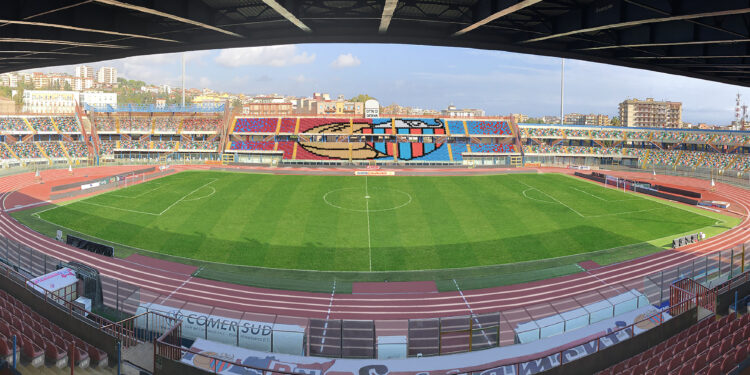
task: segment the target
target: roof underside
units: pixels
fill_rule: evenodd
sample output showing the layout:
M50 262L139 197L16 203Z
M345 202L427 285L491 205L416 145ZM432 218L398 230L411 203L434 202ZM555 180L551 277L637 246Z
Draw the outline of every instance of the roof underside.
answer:
M664 0L365 0L194 0L172 1L150 0L4 0L0 12L0 72L113 59L130 56L204 49L314 42L399 43L468 47L572 58L651 70L746 86L750 86L750 51L750 1Z

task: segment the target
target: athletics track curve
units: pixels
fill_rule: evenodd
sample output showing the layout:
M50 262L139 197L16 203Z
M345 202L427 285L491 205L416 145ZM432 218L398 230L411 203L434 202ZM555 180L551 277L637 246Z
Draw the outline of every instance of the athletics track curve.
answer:
M154 272L153 268L118 259L108 258L73 248L33 231L11 218L5 210L6 200L15 190L39 183L32 172L0 178L0 188L3 210L0 214L0 235L6 236L63 261L76 260L97 268L102 275L121 280L162 296L155 303L170 304L170 300L245 312L311 318L388 320L414 318L426 318L497 312L522 308L529 314L534 314L532 307L544 302L555 302L564 297L575 296L583 303L590 303L584 298L587 292L598 291L611 294L624 292L628 285L638 285L643 276L671 268L700 256L727 249L750 240L750 223L747 218L750 208L750 194L747 190L724 184L717 184L716 194L739 206L734 209L744 216L741 224L719 236L682 248L678 251L669 250L636 259L561 277L516 285L466 291L399 295L395 294L339 295L332 293L312 293L256 288L203 279L182 273ZM93 170L85 167L71 173L66 170L41 171L41 180L46 181L85 176ZM659 182L677 183L707 190L710 182L689 178L656 176ZM101 175L119 173L139 167L99 167L95 172ZM332 171L342 169L295 168L288 173ZM176 170L203 169L207 166L175 167ZM631 177L652 178L650 174L628 173ZM563 169L544 169L548 171L571 173ZM450 174L451 169L442 169L443 173ZM622 176L626 173L611 172ZM556 308L567 308L556 304Z

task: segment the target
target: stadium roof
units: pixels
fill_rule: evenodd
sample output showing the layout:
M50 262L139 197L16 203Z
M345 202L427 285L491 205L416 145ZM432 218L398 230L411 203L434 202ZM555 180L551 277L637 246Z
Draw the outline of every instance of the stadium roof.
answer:
M33 0L4 0L0 12L0 72L105 60L137 55L232 47L315 42L400 43L469 47L572 58L671 73L750 87L750 30L750 3L746 0L600 0L241 0Z

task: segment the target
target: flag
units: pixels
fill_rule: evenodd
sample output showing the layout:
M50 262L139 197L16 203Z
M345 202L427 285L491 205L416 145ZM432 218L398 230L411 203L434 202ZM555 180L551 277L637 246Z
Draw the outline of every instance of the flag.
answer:
M711 182L711 186L714 187L715 185L714 179L712 178Z

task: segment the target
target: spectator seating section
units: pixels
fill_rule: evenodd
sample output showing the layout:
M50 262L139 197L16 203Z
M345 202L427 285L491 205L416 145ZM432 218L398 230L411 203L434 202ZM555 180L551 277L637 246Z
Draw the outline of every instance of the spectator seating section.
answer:
M55 141L49 142L37 142L43 149L47 157L54 159L60 159L64 158L67 159L67 155L61 146L59 142Z
M23 358L29 361L35 361L39 364L46 359L48 363L65 366L68 359L72 358L79 367L97 366L108 366L108 357L105 352L89 344L54 324L4 291L0 290L0 342L5 342L5 347L12 340L12 336L16 334L18 347L20 347ZM4 347L0 343L0 355ZM72 344L76 345L73 351Z
M289 141L285 141L283 142L278 142L278 151L282 151L283 153L283 159L291 159L293 154L294 145L296 142Z
M481 153L510 153L515 152L515 146L511 144L472 144L471 147L472 152Z
M63 142L64 145L68 152L68 155L73 158L88 158L89 154L88 148L84 142Z
M177 132L180 124L181 119L172 117L156 117L154 121L154 131L169 132Z
M483 121L466 121L467 129L468 127L469 134L484 135L512 135L511 130L507 121L498 121L487 120Z
M75 117L71 116L57 116L52 118L53 119L59 131L63 133L78 133L81 131L79 126L78 121Z
M170 151L175 149L177 141L153 141L153 150L168 150Z
M54 125L50 117L27 117L27 121L31 124L35 131L39 132L56 133Z
M148 150L149 148L149 141L124 140L120 140L120 149L135 150Z
M448 148L447 144L443 143L430 152L417 160L422 161L433 161L448 162L450 161L450 157L448 153Z
M5 144L1 144L3 145L0 145L0 158L7 160L10 159L14 159L14 158L8 151L8 149Z
M273 150L275 142L271 141L233 141L231 145L231 150L245 150L262 151L266 151Z
M467 144L463 144L453 143L452 145L451 143L452 153L454 162L459 162L463 161L462 153L468 152L467 148Z
M98 131L100 132L105 131L115 131L116 129L116 120L112 117L96 117L95 122L95 127L96 125Z
M299 124L299 134L307 131L318 126L335 123L345 124L349 124L351 120L344 118L301 118ZM363 123L364 122L368 123L372 123L372 119L357 119L357 122ZM390 129L387 129L387 133L390 133Z
M219 141L208 142L210 141L194 141L190 140L188 141L184 141L180 142L178 149L180 150L184 150L188 151L193 150L202 150L217 151L219 145Z
M12 150L19 159L42 159L44 158L35 144L31 142L17 142L11 145L10 145Z
M114 141L101 141L99 151L101 155L113 155L116 144L116 142Z
M11 132L30 132L30 130L21 117L0 117L0 130Z
M282 133L294 133L294 132L296 125L297 119L295 118L283 118L281 124L281 126L279 132Z
M466 135L466 132L462 121L449 120L448 122L447 120L447 124L450 134L451 135Z
M120 124L120 131L125 133L130 132L151 132L151 117L134 117L121 117L119 122Z
M182 131L203 132L215 132L219 130L219 126L221 121L219 118L211 117L196 117L192 118L187 118L183 120L182 127Z
M707 318L659 344L627 360L618 363L600 372L599 375L631 374L635 375L646 374L662 375L673 374L700 374L715 375L726 374L736 367L739 363L747 359L750 352L750 313L740 317L731 314L719 319Z
M235 125L234 132L237 133L274 133L276 130L278 119L276 118L238 118Z

